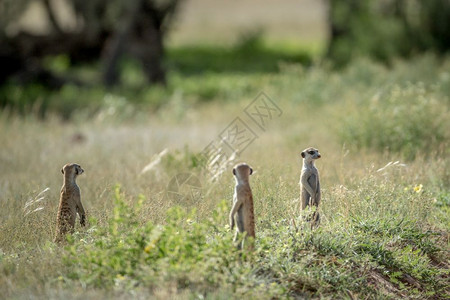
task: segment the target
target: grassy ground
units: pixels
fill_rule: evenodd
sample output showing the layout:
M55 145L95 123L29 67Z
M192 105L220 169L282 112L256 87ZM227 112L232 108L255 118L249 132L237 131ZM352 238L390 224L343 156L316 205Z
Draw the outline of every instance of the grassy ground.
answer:
M138 71L131 65L125 66L128 88L115 91L67 87L57 93L45 94L29 92L10 86L11 97L42 97L21 116L4 110L0 116L0 270L1 298L51 298L146 297L150 294L157 298L330 298L422 298L443 299L449 297L450 159L448 147L450 139L450 60L426 56L407 62L396 62L390 69L360 60L338 73L323 66L302 67L298 57L278 57L276 65L256 66L244 59L234 65L230 62L227 72L219 72L221 60L207 72L199 72L189 60L188 49L181 56L173 49L173 70L169 76L169 89L141 89ZM231 244L232 236L227 223L234 183L230 166L212 172L219 177L214 183L209 181L210 172L200 153L219 136L237 116L258 136L234 161L247 161L256 170L251 179L257 220L256 252L252 255L240 255ZM78 231L63 248L52 243L62 175L59 170L66 162L78 162L86 171L78 180L84 204L91 218L89 227ZM298 200L299 191L300 151L309 146L316 146L323 156L317 163L322 180L321 227L312 232L302 220ZM283 112L268 119L263 131L243 111L262 90ZM182 187L179 191L182 197L166 193L175 190L170 180L182 173L188 173L198 179L197 188ZM63 119L57 105L46 111L46 119L41 119L42 106L50 97L54 103L74 103Z

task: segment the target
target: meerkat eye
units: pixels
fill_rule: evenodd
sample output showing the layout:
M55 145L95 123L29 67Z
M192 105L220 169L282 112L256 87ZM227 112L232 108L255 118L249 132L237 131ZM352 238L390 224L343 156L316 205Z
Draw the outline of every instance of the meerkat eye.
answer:
M314 155L315 153L315 151L309 151L307 152L311 155Z

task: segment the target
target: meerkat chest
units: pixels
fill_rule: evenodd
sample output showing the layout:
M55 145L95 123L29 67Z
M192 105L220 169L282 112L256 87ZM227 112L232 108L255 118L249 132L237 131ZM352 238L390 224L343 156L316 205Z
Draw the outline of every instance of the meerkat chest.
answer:
M317 178L318 178L318 172L317 167L316 169L314 165L310 166L303 166L301 173L300 179L302 180L306 180L313 176Z
M319 174L317 168L314 167L314 166L310 166L306 168L303 168L300 182L307 182L307 184L309 184L313 190L317 190L319 187Z

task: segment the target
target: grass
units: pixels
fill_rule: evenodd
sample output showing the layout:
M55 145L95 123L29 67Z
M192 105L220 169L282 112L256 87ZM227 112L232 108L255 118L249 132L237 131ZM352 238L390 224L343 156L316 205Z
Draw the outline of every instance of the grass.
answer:
M223 72L199 72L186 56L169 76L169 89L149 88L139 90L139 72L131 65L124 65L130 82L114 91L68 87L55 93L32 92L33 87L23 90L11 85L6 88L28 104L29 98L47 95L51 100L43 120L37 102L20 113L4 110L0 116L0 282L2 298L145 298L253 298L381 298L446 299L449 294L449 260L450 196L449 123L449 59L426 56L407 62L396 61L390 69L361 59L339 73L317 64L306 67L295 61L281 61L275 71L252 70L252 64ZM253 255L241 254L230 244L233 236L227 224L234 183L229 166L215 183L208 180L208 172L199 155L236 117L240 117L259 136L235 161L247 161L255 171L251 178L257 221L256 251ZM59 170L66 162L78 162L86 171L78 180L91 222L87 229L78 228L65 247L58 247L51 242L54 233L61 177ZM321 226L312 232L303 222L298 203L300 165L299 151L309 146L316 146L323 156L317 163L322 181ZM284 112L269 122L265 132L255 125L242 110L263 90ZM169 181L179 173L190 173L199 179L201 189L180 191L186 198L171 197L167 192ZM385 147L386 135L394 129L412 136L396 136L393 147ZM65 116L63 103L74 105ZM398 113L406 107L411 107L410 113ZM61 111L53 106L61 100Z

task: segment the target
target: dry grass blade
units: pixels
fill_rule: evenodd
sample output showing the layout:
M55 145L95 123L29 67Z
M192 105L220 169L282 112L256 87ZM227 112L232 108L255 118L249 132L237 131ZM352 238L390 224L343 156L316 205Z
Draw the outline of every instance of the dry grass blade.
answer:
M209 171L212 175L210 178L210 182L213 182L219 179L222 174L235 162L236 158L236 151L233 152L228 159L223 162L221 162L222 156L223 158L223 153L221 148L220 148L214 153L213 153L211 161L208 166L207 165Z
M32 213L42 210L44 208L43 206L37 207L39 208L32 209L32 206L37 204L41 202L45 199L45 193L51 189L49 188L48 187L43 190L33 199L29 199L25 204L24 209L23 207L24 213L25 217L26 216Z
M32 213L34 213L44 209L44 207L40 206L42 207L39 207L31 211L26 212L25 215L26 216Z
M398 161L392 162L392 161L388 163L383 167L377 170L376 172L381 172L393 167L406 167L406 164L400 163L400 161Z
M150 171L160 164L162 158L168 153L168 149L166 147L165 149L158 154L157 154L152 157L152 161L143 168L140 174L141 175Z

